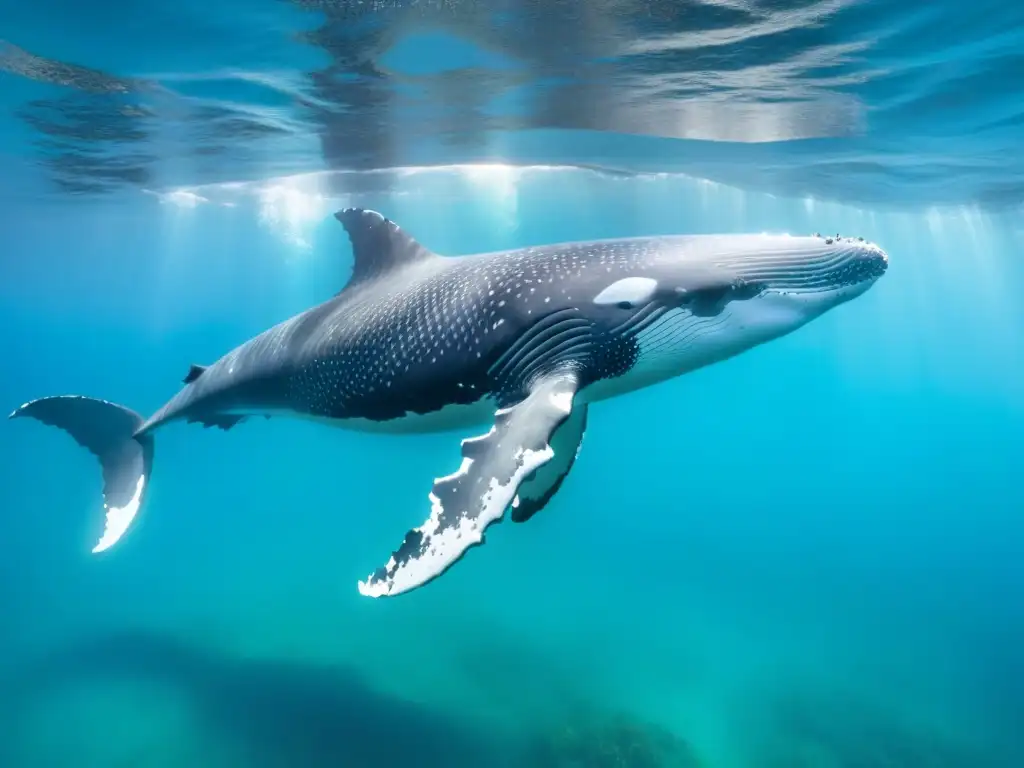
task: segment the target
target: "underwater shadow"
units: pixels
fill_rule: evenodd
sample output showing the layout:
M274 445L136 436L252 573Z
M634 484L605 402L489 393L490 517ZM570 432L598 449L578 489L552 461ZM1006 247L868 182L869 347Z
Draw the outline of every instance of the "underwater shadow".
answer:
M448 768L504 765L511 751L508 747L477 735L462 720L374 690L351 669L291 661L236 658L162 634L135 630L99 636L52 653L37 663L22 669L13 685L6 685L9 705L17 709L54 688L89 679L126 679L160 683L184 694L210 726L245 745L256 761L247 765L359 768L384 765L414 765L420 768Z

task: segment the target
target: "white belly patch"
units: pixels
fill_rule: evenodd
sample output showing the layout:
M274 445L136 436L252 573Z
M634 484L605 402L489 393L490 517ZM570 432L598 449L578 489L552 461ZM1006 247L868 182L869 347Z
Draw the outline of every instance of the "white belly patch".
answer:
M478 402L470 404L449 404L438 410L425 414L409 413L405 416L384 421L378 421L362 418L333 418L313 415L289 410L262 412L258 414L305 420L332 427L356 432L393 434L440 433L489 423L493 420L497 405L489 398L484 398Z

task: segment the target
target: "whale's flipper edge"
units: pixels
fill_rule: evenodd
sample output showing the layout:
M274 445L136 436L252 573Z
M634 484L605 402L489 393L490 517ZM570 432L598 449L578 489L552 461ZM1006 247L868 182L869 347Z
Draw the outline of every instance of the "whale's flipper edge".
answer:
M98 553L110 548L124 535L140 510L147 490L152 466L154 445L151 435L135 433L143 424L142 416L127 408L104 400L70 395L43 398L26 403L10 414L10 419L27 417L64 430L99 459L102 468L104 483L105 524L102 536L92 551Z
M333 215L345 228L352 246L354 263L351 277L347 285L357 284L383 276L405 265L439 257L405 232L396 224L376 211L358 208L346 208Z
M578 385L576 375L570 372L557 372L540 378L527 397L515 405L497 411L494 425L486 435L462 440L462 465L454 474L435 480L431 494L431 514L422 525L409 531L388 562L359 584L361 594L372 597L394 596L420 587L440 576L473 546L483 544L486 527L502 519L507 508L515 503L519 489L524 480L553 459L552 437L573 412L573 401Z
M514 523L522 523L527 521L546 506L558 491L572 468L582 446L583 437L587 426L588 408L586 404L576 403L570 415L553 434L550 441L554 454L552 459L537 469L521 483L517 496L513 501L510 518Z

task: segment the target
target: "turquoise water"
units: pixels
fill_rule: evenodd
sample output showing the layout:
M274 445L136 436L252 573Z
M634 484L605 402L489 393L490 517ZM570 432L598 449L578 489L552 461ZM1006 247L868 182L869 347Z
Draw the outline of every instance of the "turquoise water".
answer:
M423 589L389 601L360 598L356 586L424 516L431 480L458 467L460 433L402 437L356 434L299 421L254 419L227 432L177 424L160 431L151 493L136 526L108 553L89 555L103 525L97 462L64 434L24 419L0 428L0 501L6 526L0 585L0 767L27 768L1017 768L1024 765L1024 492L1020 479L1024 408L1024 237L1020 71L1021 11L1007 2L916 5L890 2L519 2L294 2L77 5L54 1L31 6L0 2L0 164L0 319L4 333L0 404L70 392L106 398L149 414L174 394L191 363L208 363L257 332L334 294L349 276L352 250L331 212L351 204L379 209L436 252L452 255L567 240L694 232L836 232L877 241L890 253L890 270L868 293L789 336L688 376L592 407L582 454L555 500L527 524L499 526L453 570Z
M589 172L527 171L474 177L454 172L411 174L399 194L366 199L438 252L450 254L570 238L684 231L838 230L885 242L893 265L875 289L796 333L713 368L593 408L581 458L556 501L527 525L497 528L484 546L430 587L391 601L365 600L355 585L422 516L430 480L457 463L459 434L401 438L359 435L273 418L224 433L177 425L162 431L151 498L138 525L118 547L98 557L87 554L99 531L99 476L93 459L59 432L28 422L9 422L2 434L7 540L3 600L9 766L543 765L509 757L539 732L619 714L671 730L708 766L1020 766L1023 664L1019 435L1024 425L1021 265L1011 257L1024 238L1010 220L967 211L922 216L786 201L683 178L611 179ZM336 291L351 265L345 233L322 212L342 203L292 190L290 208L236 189L233 206L181 207L147 198L133 205L52 208L44 221L21 215L12 221L28 258L5 261L6 403L64 391L102 395L150 413L170 395L191 361L209 362L236 342Z

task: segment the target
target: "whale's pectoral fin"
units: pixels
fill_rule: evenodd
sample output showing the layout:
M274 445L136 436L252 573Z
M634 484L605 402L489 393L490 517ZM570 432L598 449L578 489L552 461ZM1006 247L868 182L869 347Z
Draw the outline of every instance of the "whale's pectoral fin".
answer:
M464 440L462 444L462 465L456 473L435 481L430 498L432 505L430 516L421 526L408 532L401 545L387 563L358 585L362 595L376 597L396 595L420 587L442 574L472 546L481 544L487 527L501 519L526 478L555 457L555 449L551 444L553 435L571 417L578 379L570 372L556 372L540 378L527 397L512 407L498 410L493 428L485 435Z
M512 501L511 520L516 523L524 523L546 506L559 489L572 468L580 450L587 423L587 404L576 404L570 415L553 434L550 443L555 454L550 461L539 467L521 483L517 495Z

